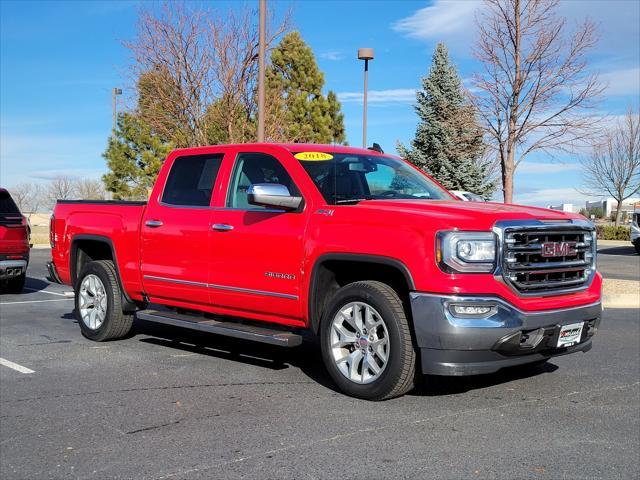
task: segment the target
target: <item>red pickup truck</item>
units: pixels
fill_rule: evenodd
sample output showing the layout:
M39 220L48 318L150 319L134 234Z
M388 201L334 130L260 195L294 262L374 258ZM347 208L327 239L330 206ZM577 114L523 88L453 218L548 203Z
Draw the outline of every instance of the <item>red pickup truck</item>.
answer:
M400 158L372 150L338 146L294 144L249 144L193 148L173 151L164 163L148 202L58 201L51 224L52 262L48 265L50 278L76 288L76 310L83 335L98 342L125 336L131 329L134 315L142 319L284 346L300 345L303 331L319 335L324 364L341 391L360 398L379 400L401 395L413 387L417 374L468 375L488 373L510 366L542 362L556 355L589 350L601 316L601 275L595 271L596 243L593 226L582 217L551 210L511 205L459 201L428 176Z

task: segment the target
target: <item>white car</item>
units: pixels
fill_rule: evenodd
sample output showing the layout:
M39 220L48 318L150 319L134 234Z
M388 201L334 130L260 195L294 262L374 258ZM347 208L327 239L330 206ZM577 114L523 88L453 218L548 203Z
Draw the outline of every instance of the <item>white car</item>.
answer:
M637 253L640 254L640 210L636 210L633 215L631 227L631 241L635 248Z
M461 200L465 201L478 202L486 202L486 200L480 196L475 194L471 192L465 191L453 190L455 191L451 191L451 193Z

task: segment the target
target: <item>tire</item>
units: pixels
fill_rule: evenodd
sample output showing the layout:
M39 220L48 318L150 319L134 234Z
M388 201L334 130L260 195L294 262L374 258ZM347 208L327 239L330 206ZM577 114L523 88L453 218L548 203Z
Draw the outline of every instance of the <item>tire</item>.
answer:
M340 390L348 395L363 399L380 401L403 395L414 387L416 376L416 352L413 345L410 327L402 302L396 292L388 285L375 281L362 281L349 284L338 290L327 306L320 326L320 337L323 360L329 374ZM360 329L353 326L357 310L361 318L367 317L372 320L368 323L359 323L364 327ZM371 328L366 332L366 324ZM374 362L378 372L374 371ZM380 347L383 351L378 353Z
M19 276L11 278L6 280L6 289L7 293L17 294L22 292L25 284L26 278L26 272Z
M639 241L635 243L634 244L634 248L635 246L636 253L640 255L640 241Z
M87 338L94 341L105 341L124 337L132 330L134 314L125 314L122 309L121 292L120 286L113 262L109 260L91 261L84 266L77 281L75 292L75 314L81 329L82 334ZM93 299L94 308L90 307L92 301L86 302L82 301L87 295ZM98 317L103 317L99 325L97 321ZM90 293L92 289L96 291L92 297ZM88 316L83 316L83 312L89 312ZM97 314L91 318L91 313Z

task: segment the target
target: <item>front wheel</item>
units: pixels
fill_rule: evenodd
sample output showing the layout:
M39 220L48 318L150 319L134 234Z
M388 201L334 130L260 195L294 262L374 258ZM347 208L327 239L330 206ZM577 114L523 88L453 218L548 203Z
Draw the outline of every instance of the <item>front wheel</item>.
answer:
M131 331L133 323L133 315L123 313L122 307L120 286L113 262L106 260L89 262L82 270L77 282L75 296L75 310L82 333L86 338L96 341L104 341L124 337Z
M342 392L355 397L370 400L384 400L405 394L413 388L415 380L416 353L412 342L410 328L402 303L396 292L389 286L383 283L374 281L363 281L349 284L341 288L329 302L321 326L321 343L323 360L330 375Z

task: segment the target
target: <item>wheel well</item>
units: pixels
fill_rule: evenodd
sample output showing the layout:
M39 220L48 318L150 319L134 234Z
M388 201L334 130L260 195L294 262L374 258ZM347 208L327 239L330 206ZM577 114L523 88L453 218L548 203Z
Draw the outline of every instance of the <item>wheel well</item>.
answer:
M333 296L337 290L346 285L358 281L378 281L386 284L393 288L405 305L408 305L409 293L413 287L412 280L404 265L387 262L335 259L329 259L321 262L313 268L309 300L309 314L312 328L315 333L319 331L320 322L328 302Z
M100 240L86 240L78 240L74 242L73 250L75 254L71 256L74 260L72 267L72 280L74 284L84 265L92 261L103 260L115 260L113 254L111 247L108 243Z
M144 308L145 304L138 304L131 299L123 289L120 275L119 268L113 247L109 239L105 237L92 236L88 238L84 237L74 239L72 244L70 260L71 279L74 286L76 285L77 278L85 264L92 261L105 260L109 260L113 261L117 278L120 285L122 307L125 313L133 312L140 308Z

